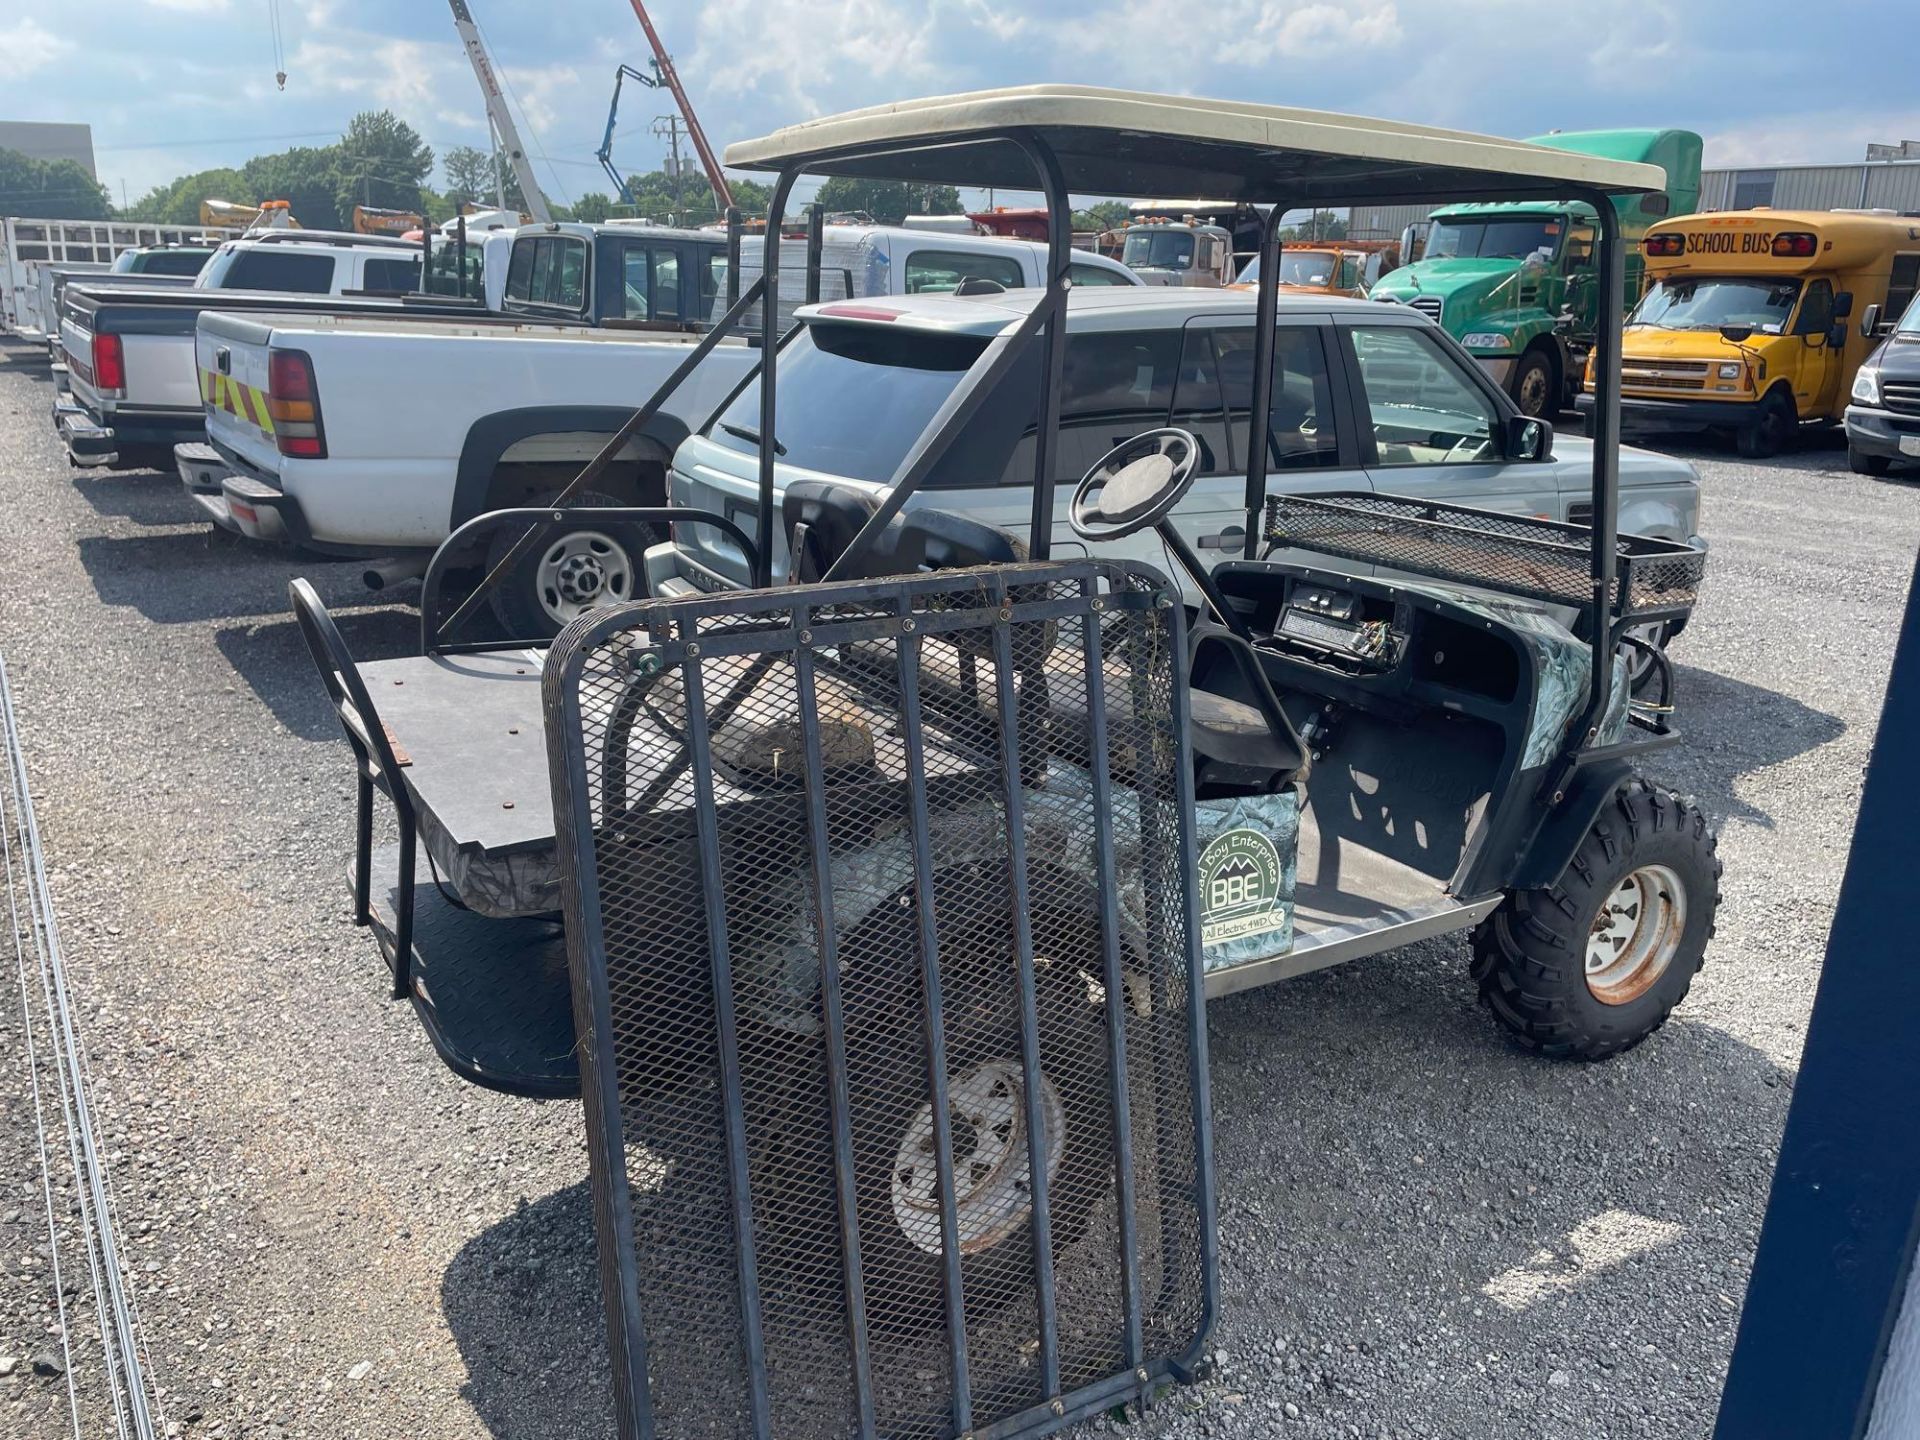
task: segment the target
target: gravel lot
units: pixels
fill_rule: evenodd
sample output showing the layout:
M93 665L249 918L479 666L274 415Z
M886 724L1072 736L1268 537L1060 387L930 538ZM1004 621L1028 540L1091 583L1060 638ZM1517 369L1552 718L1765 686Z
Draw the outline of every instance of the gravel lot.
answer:
M48 425L49 379L21 349L0 355L0 637L19 700L40 816L167 1420L187 1436L573 1437L610 1429L579 1111L498 1097L455 1081L383 987L371 941L347 923L352 776L284 602L288 577L310 572L362 658L407 653L417 621L401 604L366 605L353 572L211 540L171 476L70 472ZM1857 478L1825 442L1763 465L1700 452L1713 564L1697 622L1677 646L1687 744L1655 758L1655 775L1698 797L1721 828L1725 902L1706 970L1672 1025L1637 1052L1597 1068L1541 1063L1506 1045L1473 1000L1462 939L1443 940L1211 1007L1225 1294L1217 1378L1162 1405L1129 1433L1393 1437L1690 1436L1709 1429L1740 1305L1920 528L1920 484ZM0 1343L0 1433L26 1440L67 1434L65 1382L31 1371L51 1291L15 1004L0 1010Z

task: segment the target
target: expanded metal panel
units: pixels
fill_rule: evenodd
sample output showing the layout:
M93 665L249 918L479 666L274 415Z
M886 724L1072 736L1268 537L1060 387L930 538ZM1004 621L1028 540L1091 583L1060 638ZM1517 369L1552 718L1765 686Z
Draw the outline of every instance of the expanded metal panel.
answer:
M1559 604L1584 605L1592 599L1591 532L1587 527L1388 495L1338 494L1313 497L1291 495L1269 496L1266 502L1265 537L1271 544L1298 547ZM1677 542L1626 534L1616 536L1616 576L1612 607L1619 616L1683 609L1696 602L1706 563L1706 552Z
M991 1437L1040 1434L1188 1373L1211 1322L1215 1279L1185 679L1183 612L1167 582L1143 568L1081 560L638 604L586 618L562 636L545 683L596 1212L622 1436Z

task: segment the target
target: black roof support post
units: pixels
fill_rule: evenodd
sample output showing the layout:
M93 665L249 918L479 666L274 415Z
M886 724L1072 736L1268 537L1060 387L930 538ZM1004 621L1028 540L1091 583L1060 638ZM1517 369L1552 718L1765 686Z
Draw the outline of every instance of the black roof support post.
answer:
M1071 253L1071 207L1064 176L1055 153L1037 133L1016 133L1013 141L1032 160L1041 178L1048 211L1047 321L1040 389L1036 399L1035 468L1029 539L1029 558L1042 561L1050 557L1055 470L1066 338L1068 275Z
M1621 221L1611 197L1599 191L1578 195L1595 209L1598 229L1599 313L1593 352L1595 399L1592 422L1591 567L1593 594L1590 623L1593 660L1588 707L1570 742L1580 747L1591 742L1611 692L1614 637L1612 627L1618 532L1620 399L1622 330L1625 306L1624 251Z
M1265 429L1271 406L1273 362L1277 328L1277 292L1282 247L1278 232L1287 206L1276 199L1265 218L1257 254L1256 310L1253 387L1248 422L1244 558L1255 560L1263 528L1263 511L1268 474L1269 448ZM1230 435L1231 413L1226 416Z
M763 252L760 342L760 442L758 448L758 492L756 536L759 562L752 577L753 588L767 588L772 582L776 448L777 355L779 347L779 292L781 225L787 200L799 172L790 167L779 173L769 202Z

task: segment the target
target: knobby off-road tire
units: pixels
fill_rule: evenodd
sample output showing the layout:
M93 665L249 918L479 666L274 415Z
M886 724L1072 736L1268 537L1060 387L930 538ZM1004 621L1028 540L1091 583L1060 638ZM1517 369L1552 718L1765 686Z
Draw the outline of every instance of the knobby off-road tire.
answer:
M1515 892L1474 931L1472 972L1482 999L1519 1043L1548 1056L1595 1060L1628 1050L1658 1029L1688 992L1715 929L1721 871L1716 837L1696 804L1636 777L1620 787L1591 826L1559 881L1550 888Z

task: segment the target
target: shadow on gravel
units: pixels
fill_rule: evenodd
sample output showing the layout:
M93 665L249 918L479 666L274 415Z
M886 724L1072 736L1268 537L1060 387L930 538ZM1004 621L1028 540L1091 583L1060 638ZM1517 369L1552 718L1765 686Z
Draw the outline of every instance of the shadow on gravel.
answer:
M83 536L75 547L101 601L109 606L130 607L156 623L175 624L274 612L285 609L285 584L292 576L317 569L323 575L331 565L297 557L278 549L242 543L220 536L210 525L135 537Z
M193 524L205 518L180 487L177 477L150 470L117 472L76 471L72 479L75 490L100 515L131 520L137 524L156 527Z
M339 722L330 708L299 629L289 614L286 619L225 627L215 632L214 642L236 672L287 730L303 740L335 741L340 738ZM419 617L412 608L392 607L356 610L332 609L333 617L350 652L361 662L419 654Z
M605 1324L602 1317L592 1207L584 1181L527 1205L469 1241L454 1258L443 1279L441 1297L446 1320L469 1371L463 1392L483 1424L501 1439L537 1436L567 1437L611 1435L614 1429Z
M1678 748L1648 756L1644 765L1650 775L1698 798L1718 826L1737 818L1772 830L1776 818L1756 802L1755 787L1749 786L1743 796L1739 782L1745 777L1804 754L1838 738L1847 728L1837 717L1815 710L1790 696L1687 665L1675 665L1679 701L1676 722L1686 738Z

